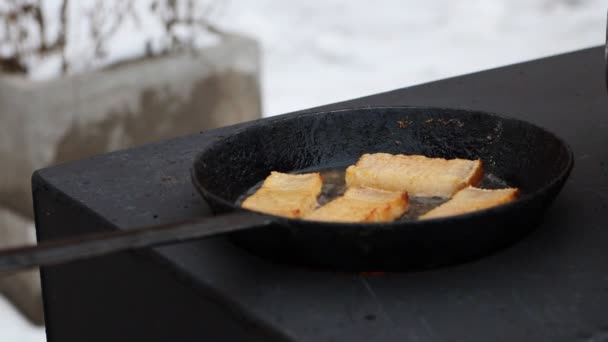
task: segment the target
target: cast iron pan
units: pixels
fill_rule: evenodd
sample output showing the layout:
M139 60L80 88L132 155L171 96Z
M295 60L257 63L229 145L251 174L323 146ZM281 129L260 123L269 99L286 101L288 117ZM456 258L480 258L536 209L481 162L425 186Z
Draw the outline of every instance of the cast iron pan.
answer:
M218 216L173 225L149 227L89 236L9 250L0 254L0 271L63 262L128 249L156 246L229 233L230 238L238 245L253 253L278 262L326 268L357 271L378 270L392 271L428 268L465 261L485 255L508 245L521 238L538 224L544 212L561 189L573 166L573 153L563 141L548 131L526 122L484 112L422 107L380 107L313 113L290 118L278 117L264 120L214 143L200 152L192 167L193 183ZM399 154L420 154L432 157L478 159L483 161L485 174L496 181L487 183L491 188L499 184L521 188L521 198L509 204L465 215L420 221L362 224L323 223L284 218L250 212L237 206L239 199L273 170L285 172L301 172L348 166L356 162L361 154L383 152Z

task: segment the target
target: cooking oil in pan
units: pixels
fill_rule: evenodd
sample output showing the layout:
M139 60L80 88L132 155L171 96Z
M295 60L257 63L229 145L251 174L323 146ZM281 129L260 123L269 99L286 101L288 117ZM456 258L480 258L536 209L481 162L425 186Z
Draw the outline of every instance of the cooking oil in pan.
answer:
M318 200L318 204L322 205L341 195L346 191L345 176L345 168L333 168L319 171L323 180L323 187ZM427 212L446 201L446 199L437 197L411 197L409 200L409 209L398 221L411 221L416 219L421 215Z
M319 205L321 206L340 196L346 191L345 176L345 167L339 167L335 168L331 168L312 170L304 170L297 173L319 172L323 180L323 186L320 194L318 200ZM409 197L409 210L400 218L396 221L414 221L421 215L447 201L447 199L438 197ZM496 189L510 187L507 183L498 177L488 173L486 173L478 186L487 189ZM237 199L237 204L241 205L242 201L260 188L263 181L262 180Z

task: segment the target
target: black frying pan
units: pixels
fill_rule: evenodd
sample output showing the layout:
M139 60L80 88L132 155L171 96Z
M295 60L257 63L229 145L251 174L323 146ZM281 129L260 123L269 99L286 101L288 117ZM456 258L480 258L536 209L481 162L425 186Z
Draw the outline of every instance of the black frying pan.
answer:
M278 117L259 121L249 127L221 139L202 150L196 158L192 168L193 183L217 215L197 221L79 237L71 240L43 243L37 246L14 249L0 254L0 271L68 261L128 249L155 246L228 233L238 245L253 253L280 262L347 270L400 270L426 268L469 260L489 253L516 241L538 224L544 212L561 189L573 166L573 153L562 140L544 129L523 121L477 111L418 107L379 107L316 113L287 118ZM485 172L494 182L487 183L490 187L499 185L520 187L522 198L509 204L465 215L421 221L355 224L313 222L258 214L239 208L238 200L273 170L285 172L299 172L347 166L354 163L361 154L375 152L425 155L432 157L482 159Z

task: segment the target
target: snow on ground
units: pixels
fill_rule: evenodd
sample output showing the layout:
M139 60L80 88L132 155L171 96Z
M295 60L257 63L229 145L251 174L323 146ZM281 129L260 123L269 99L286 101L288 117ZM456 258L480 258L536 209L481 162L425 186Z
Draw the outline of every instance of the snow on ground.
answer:
M196 0L191 11L187 6L187 1L177 1L176 14L167 7L167 3L150 0L81 0L67 2L66 11L65 44L65 61L67 65L67 74L76 74L110 65L118 61L139 58L148 54L157 55L172 47L172 34L187 46L202 47L218 44L220 37L201 26L193 23L205 17L212 0ZM26 15L16 20L25 31L25 38L21 44L15 44L15 32L0 25L0 57L14 56L17 51L22 50L21 62L26 66L28 77L35 80L44 80L57 77L62 74L62 50L53 50L45 54L34 52L44 44L51 46L57 41L61 31L60 16L62 5L65 0L43 0L41 4L41 14L44 19L44 35L40 31L40 23ZM17 7L6 0L0 0L0 12ZM166 27L171 20L177 20L170 29ZM21 0L16 3L36 3L31 0Z
M479 70L601 44L605 36L606 5L604 0L470 0L466 1L430 0L423 2L412 0L310 0L290 1L268 0L223 0L211 15L217 25L227 30L245 32L260 40L263 48L263 82L265 115L274 115ZM0 301L0 341L44 342L44 329L31 327L4 301Z
M41 342L46 341L46 338L44 328L34 326L22 316L20 314L3 296L0 296L0 341L5 342Z
M601 44L604 38L606 13L606 0L469 0L465 1L437 0L422 1L412 0L305 0L295 1L261 0L229 0L214 13L214 19L222 28L250 33L262 42L264 54L263 71L265 115L272 115L352 98L419 83L558 53Z

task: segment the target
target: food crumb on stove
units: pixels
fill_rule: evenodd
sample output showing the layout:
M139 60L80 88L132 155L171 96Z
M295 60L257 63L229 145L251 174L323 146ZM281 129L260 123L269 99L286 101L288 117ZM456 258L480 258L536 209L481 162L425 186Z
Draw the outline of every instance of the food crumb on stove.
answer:
M409 127L412 122L407 120L399 120L397 121L399 128L405 128Z

